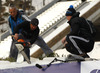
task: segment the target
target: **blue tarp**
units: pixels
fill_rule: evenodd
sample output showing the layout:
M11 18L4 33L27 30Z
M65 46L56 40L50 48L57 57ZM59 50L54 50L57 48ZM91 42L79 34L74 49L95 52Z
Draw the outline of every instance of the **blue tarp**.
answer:
M0 73L80 73L80 63L76 62L78 63L72 62L74 63L65 63L53 64L49 67L48 68L40 69L35 66L30 66L26 67L16 68L4 69L0 70Z

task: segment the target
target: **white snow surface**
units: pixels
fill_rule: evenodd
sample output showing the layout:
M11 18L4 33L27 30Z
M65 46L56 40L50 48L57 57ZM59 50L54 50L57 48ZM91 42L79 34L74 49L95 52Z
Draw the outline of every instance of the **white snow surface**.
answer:
M37 65L37 63L41 65L45 65L49 64L52 60L54 60L55 57L48 57L46 58L42 59L44 60L40 60L37 58L31 58L31 64L29 64L25 61L26 62L23 62L23 58L22 58L18 60L17 61L17 62L1 61L0 62L0 69L6 69L15 68L24 67L31 66L35 66L36 63ZM99 55L100 49L99 50L100 44L100 42L95 42L94 49L89 53L88 54L91 58L100 59L100 53ZM56 53L60 56L58 57L55 58L62 60L65 60L68 54L71 54L65 50L67 49L58 49L60 50L56 50L55 53ZM56 63L61 63L59 62L53 62ZM19 55L20 55L20 54L19 53Z
M31 58L31 64L28 64L26 61L22 62L14 62L4 61L0 61L0 69L5 69L18 68L22 67L35 66L35 64L46 65L48 64L56 58L54 57L49 57L47 58L42 59L44 60L40 60L36 58ZM59 58L55 57L58 59L63 60L67 59L64 57L60 57L62 58L58 57ZM58 62L55 62L52 64L56 63L60 63L59 60Z

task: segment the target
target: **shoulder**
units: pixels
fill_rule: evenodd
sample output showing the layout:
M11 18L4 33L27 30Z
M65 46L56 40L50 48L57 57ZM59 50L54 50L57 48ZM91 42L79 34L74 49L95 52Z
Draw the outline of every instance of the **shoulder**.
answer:
M81 17L76 17L72 19L74 21L78 21L80 18Z
M72 18L70 21L71 24L78 23L80 19L79 17L74 17L76 18Z
M82 17L75 17L77 18L73 18L72 21L72 22L79 23L83 21L85 19Z
M24 24L29 25L31 23L29 21L25 21L21 23Z
M17 11L17 16L18 18L22 18L22 13L21 15L20 11Z
M29 27L30 23L31 22L25 21L23 22L22 23L18 25L18 27L22 27L25 28Z

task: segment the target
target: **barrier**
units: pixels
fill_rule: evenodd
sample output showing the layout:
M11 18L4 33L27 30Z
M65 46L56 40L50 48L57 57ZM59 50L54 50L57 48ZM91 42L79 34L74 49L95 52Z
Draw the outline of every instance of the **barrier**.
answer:
M38 68L34 66L30 66L26 67L16 68L6 69L2 69L1 68L0 73L67 73L65 72L72 73L80 73L80 64L78 63L60 63L58 64L52 64L51 66L44 70Z
M79 64L79 62L61 63L51 64L49 67L40 69L37 67L33 65L35 64L28 66L24 67L20 67L20 65L19 67L11 68L1 69L0 67L0 73L100 73L100 64L99 66L100 62L100 61L85 61L81 62ZM45 66L47 65L43 65L43 61L42 64L42 66ZM18 66L19 64L16 65ZM12 65L11 63L10 65Z

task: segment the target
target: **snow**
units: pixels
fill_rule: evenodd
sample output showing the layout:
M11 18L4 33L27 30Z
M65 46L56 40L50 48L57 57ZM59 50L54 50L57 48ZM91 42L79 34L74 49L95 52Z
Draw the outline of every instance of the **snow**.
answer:
M6 69L15 68L24 67L31 66L35 66L36 63L37 65L37 63L41 65L45 65L49 64L52 60L54 60L55 57L50 57L42 59L44 60L40 60L37 58L31 58L31 64L26 63L28 62L23 62L23 57L19 57L21 58L18 58L17 62L1 61L0 62L0 69ZM89 53L88 54L91 58L100 59L100 53L99 55L100 49L99 50L100 45L100 42L95 42L95 45L93 50ZM65 48L64 49L60 49L55 51L55 53L56 53L60 56L55 58L62 60L65 60L68 54L69 54L71 53L67 52ZM57 63L61 63L59 62L54 62ZM2 52L4 53L3 50ZM20 53L19 55L21 55ZM5 53L6 53L6 52L5 51ZM1 54L1 53L0 52L0 54Z
M4 40L6 41L1 41L0 44L0 58L4 58L8 57L10 49L11 43L12 40L11 40L11 36L8 37ZM10 40L8 40L9 38Z
M0 61L0 69L6 69L17 68L31 66L35 66L36 64L45 65L49 64L49 63L55 59L55 57L48 57L50 58L45 58L42 60L37 59L39 58L31 58L31 64L29 64L25 61L26 62L14 62L4 61ZM56 57L58 59L63 60L67 59L65 57L59 58ZM59 62L55 62L52 64L57 63L61 63Z

